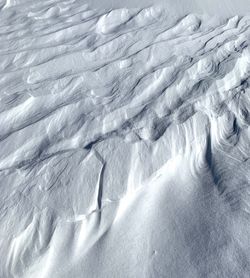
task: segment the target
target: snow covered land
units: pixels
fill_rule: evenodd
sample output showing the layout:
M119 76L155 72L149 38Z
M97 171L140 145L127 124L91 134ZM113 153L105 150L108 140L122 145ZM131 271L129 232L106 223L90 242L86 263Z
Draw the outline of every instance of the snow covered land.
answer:
M250 278L250 32L250 5L248 0L230 1L175 0L161 1L123 1L41 0L0 0L0 278Z

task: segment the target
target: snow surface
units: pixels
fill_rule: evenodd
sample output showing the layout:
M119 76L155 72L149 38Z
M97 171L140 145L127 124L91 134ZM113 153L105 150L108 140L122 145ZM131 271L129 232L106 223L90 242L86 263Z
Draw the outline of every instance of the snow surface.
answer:
M250 139L250 15L246 1L195 1L167 1L164 5L146 6L151 3L144 1L144 6L137 1L126 1L127 8L122 8L123 2L92 1L88 5L79 0L45 1L6 0L0 2L0 160L0 278L177 278L250 278L250 272Z

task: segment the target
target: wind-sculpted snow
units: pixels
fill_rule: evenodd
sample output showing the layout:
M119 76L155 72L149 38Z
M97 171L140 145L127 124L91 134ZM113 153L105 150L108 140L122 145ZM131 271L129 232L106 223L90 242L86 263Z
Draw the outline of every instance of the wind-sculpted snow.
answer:
M89 278L186 277L246 278L250 276L250 174L249 170L250 142L250 16L237 16L226 19L214 16L191 14L179 18L158 7L139 9L118 9L107 12L90 9L79 1L35 1L28 4L9 0L1 4L0 19L0 174L1 178L0 219L0 277L60 278L79 277Z

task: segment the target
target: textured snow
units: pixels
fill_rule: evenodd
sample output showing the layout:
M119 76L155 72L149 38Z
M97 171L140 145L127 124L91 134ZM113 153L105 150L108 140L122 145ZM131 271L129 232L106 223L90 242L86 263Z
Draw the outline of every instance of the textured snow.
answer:
M191 0L189 5L177 0L169 10L166 6L139 7L139 2L127 1L127 8L122 8L123 2L92 2L94 9L80 1L38 1L9 0L0 2L0 190L0 278L140 278L205 278L246 278L250 277L250 173L249 169L250 143L250 17L247 13L247 1L238 2L233 10L231 0L222 12L212 13L216 6L215 0L200 7Z

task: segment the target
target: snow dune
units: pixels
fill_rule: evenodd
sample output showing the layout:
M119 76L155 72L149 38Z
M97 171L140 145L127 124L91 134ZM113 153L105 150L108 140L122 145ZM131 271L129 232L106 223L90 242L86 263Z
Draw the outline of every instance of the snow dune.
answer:
M123 2L105 2L99 5L94 1L89 5L77 0L55 1L37 1L10 0L0 2L0 177L0 252L0 277L55 278L82 277L86 278L189 277L248 278L250 273L250 244L249 240L250 186L249 158L250 116L250 18L244 3L225 5L225 12L213 13L215 1L198 5L198 1L190 1L190 5L176 0L172 7L169 1L162 6L138 7L138 3L127 2L127 8L122 8Z

